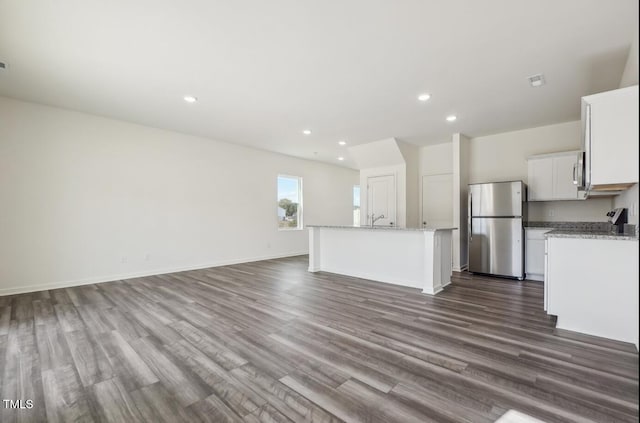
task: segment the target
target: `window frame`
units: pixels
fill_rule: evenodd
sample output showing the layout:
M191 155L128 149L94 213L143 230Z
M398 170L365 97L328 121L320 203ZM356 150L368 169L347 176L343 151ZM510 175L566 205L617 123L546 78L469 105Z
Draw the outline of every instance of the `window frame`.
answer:
M299 231L304 229L303 214L303 177L294 175L284 174L279 173L276 178L276 206L280 200L279 195L278 178L284 178L295 179L298 183L298 199L299 197L297 212L297 227L280 227L278 223L277 230L280 231ZM276 211L276 218L277 216L277 210L279 206L277 206Z

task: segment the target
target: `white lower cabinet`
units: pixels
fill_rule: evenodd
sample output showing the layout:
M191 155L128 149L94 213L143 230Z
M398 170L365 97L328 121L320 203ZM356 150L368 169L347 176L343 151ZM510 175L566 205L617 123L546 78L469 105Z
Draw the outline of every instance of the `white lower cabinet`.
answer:
M526 237L525 248L525 267L526 279L540 281L544 281L545 267L544 259L545 249L545 233L554 230L551 228L525 228Z
M548 276L548 243L545 239L544 246L544 274ZM548 295L549 291L548 286L548 282L549 281L545 280L544 287L544 310L548 312Z
M638 241L626 240L567 238L549 237L546 242L547 272L545 276L545 295L548 313L557 316L557 328L564 329L626 342L632 342L638 347Z

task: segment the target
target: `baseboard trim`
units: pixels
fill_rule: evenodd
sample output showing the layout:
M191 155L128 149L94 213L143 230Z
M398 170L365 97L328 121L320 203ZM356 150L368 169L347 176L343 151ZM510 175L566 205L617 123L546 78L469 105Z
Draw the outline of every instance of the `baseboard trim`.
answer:
M534 274L529 273L525 274L525 279L530 280L544 282L544 275L542 274Z
M459 267L460 268L456 267L452 267L452 270L456 272L460 272L467 271L468 269L468 265L466 264Z
M195 270L245 263L297 256L309 254L305 251L303 252L295 252L229 260L224 260L190 266L186 266L153 270L106 276L69 281L65 281L48 284L31 285L22 287L13 287L0 289L0 297L25 293L54 289L67 288L86 285L143 277Z
M443 286L441 286L436 289L432 291L433 292L423 289L422 292L424 294L434 296L439 293L442 292L443 288Z
M615 336L611 336L607 333L603 333L599 331L593 331L588 329L581 326L565 325L563 320L561 320L560 316L557 316L556 329L559 329L578 333L601 338L606 339L627 343L637 346L637 342L638 342L635 338L635 333L629 336L625 335L615 334Z

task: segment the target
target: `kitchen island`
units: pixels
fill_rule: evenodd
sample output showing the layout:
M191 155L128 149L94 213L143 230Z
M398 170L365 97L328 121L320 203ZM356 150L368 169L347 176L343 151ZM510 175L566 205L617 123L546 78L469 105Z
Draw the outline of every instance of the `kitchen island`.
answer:
M384 226L337 226L309 225L309 272L323 271L421 289L423 293L435 295L449 284L452 271L452 232L455 228L450 227L436 228L403 228Z

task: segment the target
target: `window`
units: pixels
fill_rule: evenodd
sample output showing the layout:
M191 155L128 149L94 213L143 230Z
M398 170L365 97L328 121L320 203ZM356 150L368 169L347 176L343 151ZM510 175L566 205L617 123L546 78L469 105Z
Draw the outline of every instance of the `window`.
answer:
M359 226L360 224L360 186L356 184L353 188L353 222L354 226Z
M303 229L302 218L302 178L300 177L279 175L277 179L277 206L278 228L283 230L292 229Z

